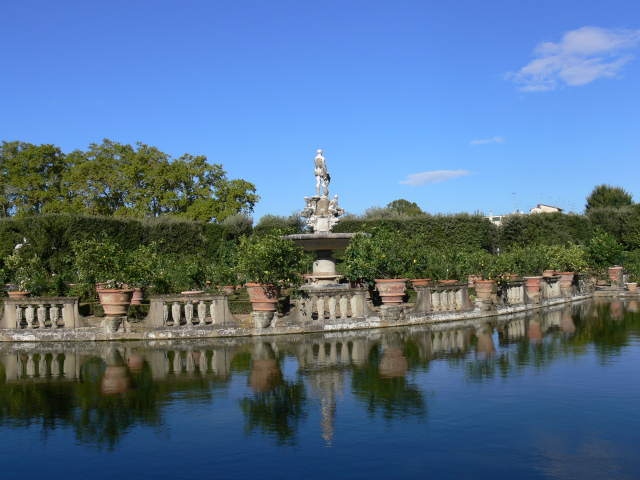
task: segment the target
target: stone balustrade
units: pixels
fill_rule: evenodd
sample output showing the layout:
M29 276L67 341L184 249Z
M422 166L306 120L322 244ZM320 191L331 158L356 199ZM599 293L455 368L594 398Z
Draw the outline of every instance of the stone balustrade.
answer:
M87 325L84 319L78 312L78 297L29 297L28 298L14 299L10 298L4 300L4 314L0 323L0 329L26 329L30 330L65 329L73 329Z
M197 294L195 295L168 295L150 296L150 309L145 321L147 325L155 327L199 327L228 324L234 322L233 316L229 311L226 294Z
M516 305L520 304L527 303L526 282L525 280L513 280L508 282L507 282L502 290L502 300L504 304L512 305Z
M549 299L561 297L562 293L561 294L560 281L559 283L560 277L556 276L550 277L544 277L541 283L541 294L543 299Z
M301 298L297 300L298 307L295 315L303 322L307 322L315 320L335 322L338 321L352 321L358 319L363 319L365 315L365 289L351 288L346 289L331 287L324 289L316 288L304 294Z
M471 308L468 295L468 284L454 284L452 285L438 285L416 286L417 299L414 308L414 312L434 313L467 310Z

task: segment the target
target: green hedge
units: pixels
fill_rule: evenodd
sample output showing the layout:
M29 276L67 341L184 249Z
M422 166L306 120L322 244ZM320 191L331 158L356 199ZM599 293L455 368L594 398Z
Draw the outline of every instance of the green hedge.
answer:
M156 242L161 254L199 255L212 258L223 240L233 239L234 235L223 225L184 220L167 217L140 220L128 218L57 214L47 214L27 217L0 219L0 258L10 255L17 244L22 243L24 237L37 254L55 270L71 253L71 245L73 241L91 238L109 237L126 249L133 250L139 246Z
M334 228L334 232L365 232L369 233L374 229L384 224L389 226L395 231L408 236L421 235L426 245L431 247L445 249L451 246L464 250L470 250L483 249L490 252L495 248L498 237L499 229L493 223L479 215L472 215L464 213L445 215L432 215L428 214L412 216L405 219L368 220L354 219L344 219Z

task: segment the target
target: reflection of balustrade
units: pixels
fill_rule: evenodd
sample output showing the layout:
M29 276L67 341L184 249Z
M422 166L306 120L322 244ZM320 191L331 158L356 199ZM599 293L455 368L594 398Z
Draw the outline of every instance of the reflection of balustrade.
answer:
M415 286L417 297L415 305L414 311L427 313L450 312L470 309L470 304L468 296L468 285L464 284L459 284L455 285Z
M233 323L234 319L229 310L226 295L221 294L217 295L202 294L200 295L186 295L152 296L150 300L150 310L145 322L152 326L161 327L171 326L175 327L186 326L196 326L201 327L209 325L220 325Z
M154 356L161 355L161 361L159 362L154 358L148 359L154 377L159 378L163 378L169 374L177 375L208 374L225 377L229 375L231 367L230 363L231 359L224 350L186 349L188 350L176 350L161 352L155 352L150 355Z
M9 329L36 329L40 330L65 328L70 329L85 326L84 318L78 313L78 297L35 297L20 299L4 299L4 315L0 324L0 328Z
M316 288L306 294L298 300L298 313L302 321L309 321L313 320L346 321L364 318L365 300L365 291L362 289L320 289Z
M8 381L28 378L57 378L74 379L77 377L76 366L76 355L57 352L37 352L29 351L27 352L17 352L13 354L1 357L1 361L4 366L5 374Z

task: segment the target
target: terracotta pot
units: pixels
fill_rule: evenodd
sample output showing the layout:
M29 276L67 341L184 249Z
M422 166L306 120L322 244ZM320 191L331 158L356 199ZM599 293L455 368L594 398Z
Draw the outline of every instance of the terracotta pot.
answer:
M129 306L130 305L134 290L132 289L97 289L98 295L106 316L127 316Z
M478 298L485 299L490 298L493 288L494 284L494 280L476 280L475 285L476 294Z
M455 279L449 279L447 280L440 280L437 282L443 285L451 285L459 282Z
M21 299L23 299L31 296L31 291L9 291L8 294L10 298Z
M222 289L223 293L227 294L225 295L230 295L234 294L235 290L235 287L233 286L223 286Z
M619 283L621 280L623 271L623 267L621 266L611 266L613 267L609 267L608 272L610 280L613 283Z
M555 274L560 276L560 286L561 290L565 290L569 288L573 282L574 274L574 272L555 272L557 273Z
M252 305L253 311L258 312L263 311L272 312L276 311L276 306L278 302L280 293L280 288L274 285L263 285L256 283L246 283L245 286L249 295L249 299Z
M554 276L554 270L544 270L543 273L543 278L549 278Z
M426 286L430 284L431 280L432 279L426 278L424 279L415 279L411 281L413 287L417 287Z
M375 279L375 287L378 292L383 304L388 305L398 305L402 304L406 286L407 278L403 278L399 279Z
M134 288L133 296L132 297L131 304L137 305L142 304L143 298L143 292L141 288Z
M529 293L538 293L540 290L541 283L543 277L541 276L528 276L524 277L526 284L527 292Z
M625 284L628 291L631 292L636 292L637 290L637 282L631 282Z

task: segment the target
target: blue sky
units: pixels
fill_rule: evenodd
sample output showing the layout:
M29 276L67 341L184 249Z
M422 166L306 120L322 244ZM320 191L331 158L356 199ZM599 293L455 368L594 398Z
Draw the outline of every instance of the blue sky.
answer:
M403 197L431 213L490 211L500 214L545 203L580 212L593 186L604 183L622 186L640 202L640 1L627 1L337 1L108 1L1 1L0 56L4 69L0 79L0 140L55 144L67 153L107 139L123 143L143 142L176 157L188 152L222 164L230 177L253 181L261 198L253 214L256 220L266 213L286 215L305 206L302 197L314 194L313 160L318 148L323 149L331 178L330 195L339 194L340 206L353 214Z

